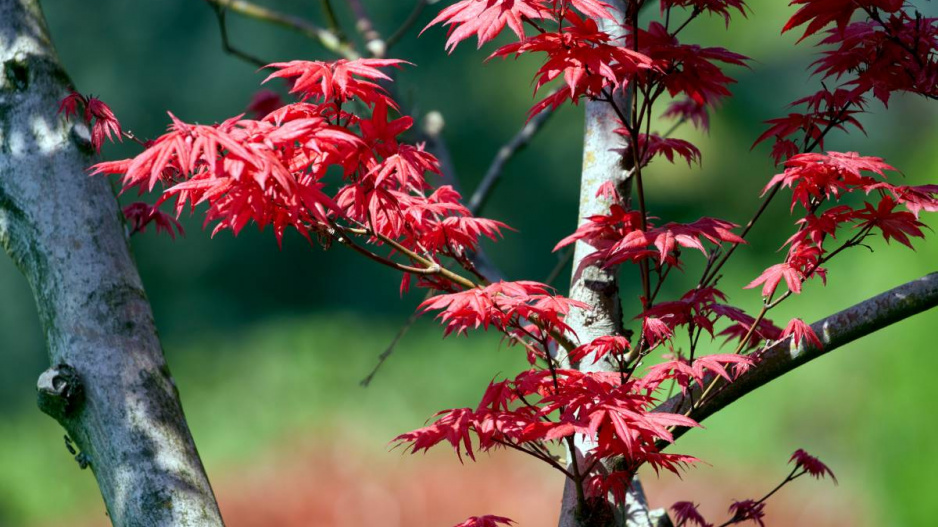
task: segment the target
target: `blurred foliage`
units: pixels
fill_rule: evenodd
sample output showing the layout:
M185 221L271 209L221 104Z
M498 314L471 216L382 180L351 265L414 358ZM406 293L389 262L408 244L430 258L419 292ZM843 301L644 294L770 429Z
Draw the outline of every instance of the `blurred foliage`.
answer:
M511 376L523 364L517 351L497 352L497 339L481 335L440 343L438 330L421 326L405 339L372 388L363 391L357 384L419 299L419 293L399 299L397 275L337 248L326 253L293 235L279 251L271 235L247 230L236 239L226 232L211 240L197 215L184 219L188 236L175 242L149 233L134 238L134 250L197 442L212 475L254 459L283 435L324 432L344 419L361 424L361 434L380 445L447 405L474 405L486 382L497 372ZM938 449L932 440L938 424L927 417L928 387L938 362L930 347L936 313L928 313L843 349L766 388L707 422L708 431L691 433L680 448L716 464L745 464L777 470L793 449L804 447L832 465L843 485L823 492L855 492L868 501L884 523L926 525L932 516L930 497L938 488ZM144 137L158 136L168 121L166 109L188 121L215 122L242 111L264 75L222 52L214 14L202 1L142 2L44 0L43 5L62 60L80 92L95 94L111 105L125 127ZM727 47L754 58L751 69L731 72L739 80L735 95L713 119L710 134L681 130L704 151L702 169L656 164L646 180L653 215L682 221L708 214L744 223L757 206L756 198L774 170L764 146L749 150L765 119L785 113L787 103L817 88L810 74L811 44L794 45L797 35L777 35L791 7L759 2L748 19L737 19L727 33L720 18L690 26L684 40ZM100 505L92 478L68 459L57 425L34 409L35 378L47 366L41 332L27 285L8 259L0 258L0 517L0 525L18 525ZM483 61L487 53L466 43L448 57L443 49L443 30L434 27L418 39L414 31L391 54L417 64L398 75L398 93L417 118L437 109L446 117L446 135L464 190L474 188L497 149L522 125L531 102L532 61ZM531 147L512 161L485 214L518 228L490 251L508 277L542 280L558 260L550 249L575 225L582 118L577 107L562 110ZM875 256L860 250L832 263L830 286L812 285L773 315L783 325L791 315L813 320L935 269L938 245L926 242L914 253L896 245L874 244ZM863 118L868 135L832 136L827 148L885 157L915 183L934 182L938 129L935 105L901 98ZM779 199L729 267L722 286L745 308L758 306L758 294L738 289L775 261L793 220ZM317 44L292 33L230 14L230 34L236 45L270 61L329 58ZM381 31L388 35L407 16L411 2L366 1ZM316 2L269 0L263 5L321 21ZM669 294L680 294L700 272L690 264L684 277L671 282ZM134 155L134 144L105 147L109 158ZM427 22L440 5L429 8L418 27Z

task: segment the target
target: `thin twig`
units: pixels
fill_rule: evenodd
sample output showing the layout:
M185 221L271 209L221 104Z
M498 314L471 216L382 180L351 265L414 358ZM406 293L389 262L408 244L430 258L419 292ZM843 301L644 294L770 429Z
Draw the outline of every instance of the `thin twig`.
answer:
M548 108L531 118L513 138L499 150L482 180L469 200L468 207L474 216L482 209L502 175L506 164L511 158L526 147L547 122L555 112Z
M321 0L322 9L328 21L330 30L341 40L345 39L341 26L333 6L331 0Z
M428 4L428 0L417 0L412 11L398 29L394 31L386 41L386 49L389 50L397 44L409 33L411 29L417 22Z
M387 45L380 34L376 29L372 20L366 8L360 0L346 0L354 15L356 20L355 28L363 39L365 44L365 48L375 57L382 58L386 55Z
M360 58L359 54L346 42L342 40L340 36L305 19L283 13L243 0L204 0L211 5L222 7L234 13L263 22L281 26L297 32L317 42L328 50L350 60Z
M216 16L220 31L221 37L221 43L223 51L249 63L258 67L263 67L270 63L251 54L234 47L230 43L227 30L226 13L226 8L214 3L210 3L210 6L213 10Z
M359 382L362 387L368 387L378 372L385 362L394 352L397 346L400 341L414 325L421 315L420 311L415 310L397 333L386 349L378 356L378 361L370 373ZM429 291L424 299L428 299L433 295Z
M550 285L556 280L567 265L573 260L574 254L573 248L569 248L558 261L554 268L551 271L543 283L546 285Z

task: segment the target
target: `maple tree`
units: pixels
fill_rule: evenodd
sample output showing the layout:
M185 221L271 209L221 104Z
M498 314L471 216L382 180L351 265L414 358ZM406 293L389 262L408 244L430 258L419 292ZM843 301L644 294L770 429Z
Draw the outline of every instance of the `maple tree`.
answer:
M938 20L922 16L911 3L893 0L794 0L795 11L780 31L801 30L821 48L814 68L821 88L791 104L801 110L772 120L752 147L768 142L779 172L768 180L755 214L743 224L709 216L685 224L657 218L643 183L646 167L656 162L699 164L705 152L687 140L669 137L677 126L709 127L709 117L731 93L731 69L749 66L750 59L727 49L680 42L679 35L702 14L722 17L728 27L751 10L742 0L631 0L462 0L448 3L424 30L431 39L436 26L445 26L447 51L474 37L480 48L502 34L515 39L490 53L489 59L534 55L543 61L534 78L535 94L550 83L560 85L529 108L529 123L564 104L602 104L617 120L610 140L623 179L602 181L589 197L602 211L590 214L554 250L582 250L574 263L573 284L592 271L615 277L624 266L635 266L641 285L638 312L623 316L575 293L562 297L548 284L497 277L482 265L481 240L498 241L510 227L497 220L478 217L449 182L439 159L420 141L408 142L416 127L394 96L392 74L413 64L385 57L386 47L370 46L373 57L346 56L335 61L299 60L269 64L267 82L287 82L292 102L261 91L245 113L213 125L184 122L172 114L166 134L146 141L127 131L101 100L73 92L62 100L58 112L91 127L91 143L96 151L107 138L136 140L143 150L133 158L94 164L91 175L119 175L124 191L158 192L153 204L138 202L123 209L133 232L141 232L151 223L174 237L182 226L158 207L168 205L176 215L200 210L214 234L228 229L236 235L250 223L271 228L279 245L288 229L325 248L337 244L401 273L401 293L417 286L431 293L417 310L437 315L445 335L494 330L524 352L531 367L511 378L491 381L477 407L442 410L424 427L399 435L393 442L414 453L448 443L460 459L498 448L526 454L565 475L574 503L561 513L561 525L649 524L629 516L629 496L641 496L635 474L644 466L680 473L699 460L670 446L686 431L760 381L782 346L818 354L838 343L798 317L779 328L767 316L811 279L828 280L827 262L877 236L910 247L927 232L919 214L938 211L938 185L912 186L896 183L895 169L879 157L823 149L828 134L863 129L858 119L874 99L885 105L897 92L938 99ZM794 220L784 258L750 281L764 301L758 313L745 313L720 286L722 273L771 202L788 191ZM828 466L798 449L789 476L763 497L732 502L721 526L750 522L764 525L766 501L782 487L804 475L835 478ZM674 298L663 298L662 285L677 272L687 272L690 257L704 267L695 287ZM691 501L671 506L673 524L711 526ZM574 317L578 311L609 317L613 330L591 338ZM701 355L700 338L727 339L733 352ZM492 515L469 518L461 526L511 525L510 519ZM351 7L367 22L362 6L353 0ZM618 290L605 298L619 306Z

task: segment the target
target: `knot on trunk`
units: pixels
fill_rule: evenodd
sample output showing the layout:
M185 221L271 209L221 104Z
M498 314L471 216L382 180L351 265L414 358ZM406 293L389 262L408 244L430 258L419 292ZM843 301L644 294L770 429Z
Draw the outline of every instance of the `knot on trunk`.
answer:
M37 401L39 408L44 412L60 422L66 419L76 411L83 401L84 397L84 390L79 376L76 370L67 364L61 364L47 370L40 375L37 385L38 396Z

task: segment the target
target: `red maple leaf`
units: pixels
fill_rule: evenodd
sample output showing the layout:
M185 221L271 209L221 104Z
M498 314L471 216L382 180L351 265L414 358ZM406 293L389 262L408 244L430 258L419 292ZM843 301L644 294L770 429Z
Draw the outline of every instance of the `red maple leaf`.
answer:
M782 339L791 335L795 346L799 346L802 340L806 340L810 343L817 349L822 349L823 345L819 338L810 325L806 324L801 318L794 318L789 323L781 334Z
M630 348L629 340L624 337L618 336L603 336L595 339L589 343L579 346L572 351L569 356L571 361L582 361L587 355L593 355L593 365L610 353L618 357Z
M523 19L528 18L533 20L551 18L553 13L545 6L545 0L463 0L442 10L424 29L421 33L431 26L440 23L448 27L448 36L446 48L450 54L460 42L473 36L477 37L479 47L496 37L507 25L521 41L525 38Z
M180 235L184 235L184 229L177 219L159 210L158 207L142 202L135 202L123 208L122 211L131 228L131 235L144 232L150 222L155 224L157 233L161 232L166 232L174 240L177 230Z
M908 236L923 238L924 234L921 228L926 226L916 219L915 215L910 212L894 210L898 204L890 195L884 196L876 207L867 202L864 209L857 212L857 216L861 221L857 224L858 228L875 228L879 229L885 240L894 239L912 249L912 244Z
M266 68L278 69L263 81L265 83L275 78L282 78L294 81L290 93L301 93L304 99L313 99L340 104L351 99L356 98L371 106L381 101L396 109L395 104L384 89L374 81L390 81L390 77L377 68L400 67L408 62L395 59L361 59L351 60L342 59L332 62L295 60L290 62L269 64Z
M772 296L781 281L784 279L789 290L796 294L801 292L801 288L804 277L801 271L786 262L781 264L774 265L765 270L762 274L745 287L747 289L754 288L763 283L762 296L767 298Z
M837 479L831 470L817 458L810 455L802 449L798 449L793 454L789 462L795 462L796 467L804 470L805 472L818 479L828 476L830 476L835 483L837 483Z
M115 138L119 141L122 141L122 132L120 124L111 109L105 103L94 97L88 97L86 107L86 114L85 118L87 122L91 122L93 117L94 122L92 126L91 138L91 142L96 151L100 151L105 139L113 142Z
M60 114L64 112L66 120L69 120L72 116L76 116L80 115L79 111L79 107L85 105L86 103L84 96L77 92L73 91L60 101L58 112Z
M246 109L256 119L262 119L272 112L284 105L284 102L280 95L272 90L263 89L256 92L252 97Z
M669 162L674 163L676 157L684 158L690 168L694 162L700 164L702 155L699 149L694 145L688 141L675 138L664 138L656 134L640 134L638 144L638 151L642 153L642 162L643 166L647 165L653 157L660 155L664 156ZM627 129L622 128L614 131L617 133L627 137L628 133Z
M761 527L765 527L764 519L765 513L765 502L750 499L741 501L734 501L728 509L733 514L733 518L726 524L736 523L740 523L744 521L749 521L754 523L758 523Z
M854 13L858 10L868 8L878 9L890 13L899 10L904 5L904 0L792 0L790 5L801 5L798 11L791 17L782 30L783 33L807 23L808 25L800 40L816 33L832 22L836 23L838 28L842 30L849 22Z
M698 505L688 501L681 501L673 504L670 508L674 515L674 520L678 526L695 524L699 527L713 527L713 524L708 523L699 512Z

